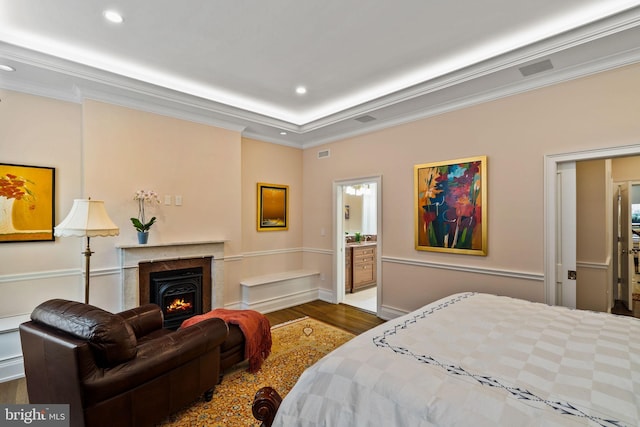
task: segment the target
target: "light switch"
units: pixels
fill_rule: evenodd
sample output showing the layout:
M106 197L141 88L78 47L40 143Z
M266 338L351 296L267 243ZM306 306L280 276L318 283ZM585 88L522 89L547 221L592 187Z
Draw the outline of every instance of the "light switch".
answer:
M172 198L171 195L165 195L164 198L164 203L166 206L170 206L172 202Z
M182 204L182 196L180 195L176 195L175 198L175 205L177 206L181 206Z

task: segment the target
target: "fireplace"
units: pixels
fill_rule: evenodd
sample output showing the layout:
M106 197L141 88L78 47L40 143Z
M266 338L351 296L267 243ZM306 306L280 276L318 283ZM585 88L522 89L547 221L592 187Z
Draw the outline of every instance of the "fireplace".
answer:
M212 272L211 267L212 257L208 257L139 262L138 266L139 294L140 304L153 303L161 307L164 315L164 328L177 329L185 319L211 310L212 286Z
M158 305L162 309L164 317L164 328L177 329L183 321L197 314L202 314L202 289L203 285L202 281L203 275L202 266L192 268L155 272L150 273L150 302Z
M150 272L173 270L203 266L203 272L203 312L210 311L212 307L224 306L224 241L201 241L199 242L178 242L138 245L118 245L120 258L122 293L122 306L124 310L136 307L150 302Z

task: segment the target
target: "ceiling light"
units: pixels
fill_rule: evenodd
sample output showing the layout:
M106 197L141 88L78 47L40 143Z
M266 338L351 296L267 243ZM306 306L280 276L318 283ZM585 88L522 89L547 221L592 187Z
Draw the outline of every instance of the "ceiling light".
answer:
M122 15L115 11L111 10L108 10L104 12L104 17L110 22L119 24L123 22L124 20L122 16Z
M8 65L2 64L0 64L0 69L1 71L5 71L10 72L15 71L15 68L12 67Z
M286 131L282 131L281 130L280 135L287 135L287 132Z
M295 90L297 94L302 95L306 94L307 92L307 91L306 87L302 86L297 86Z

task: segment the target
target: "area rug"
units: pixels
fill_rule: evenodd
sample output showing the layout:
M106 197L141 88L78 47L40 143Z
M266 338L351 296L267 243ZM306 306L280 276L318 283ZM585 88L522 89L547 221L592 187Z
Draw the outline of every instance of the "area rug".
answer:
M216 386L212 400L208 403L201 400L195 402L189 407L171 416L159 425L166 427L222 426L226 427L241 426L256 426L260 424L252 415L251 407L256 391L265 386L271 386L284 398L305 369L339 346L353 338L353 334L314 319L306 317L272 327L272 351L258 372L254 374L247 372L248 362L239 363L233 371L226 372L221 383Z

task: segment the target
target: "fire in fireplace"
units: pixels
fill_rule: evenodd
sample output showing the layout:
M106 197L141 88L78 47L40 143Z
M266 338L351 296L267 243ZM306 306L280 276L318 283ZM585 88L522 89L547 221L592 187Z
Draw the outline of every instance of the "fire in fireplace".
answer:
M202 282L203 272L201 267L190 268L150 273L150 302L154 303L161 307L164 315L164 328L177 329L183 321L192 316L198 314L202 314Z

